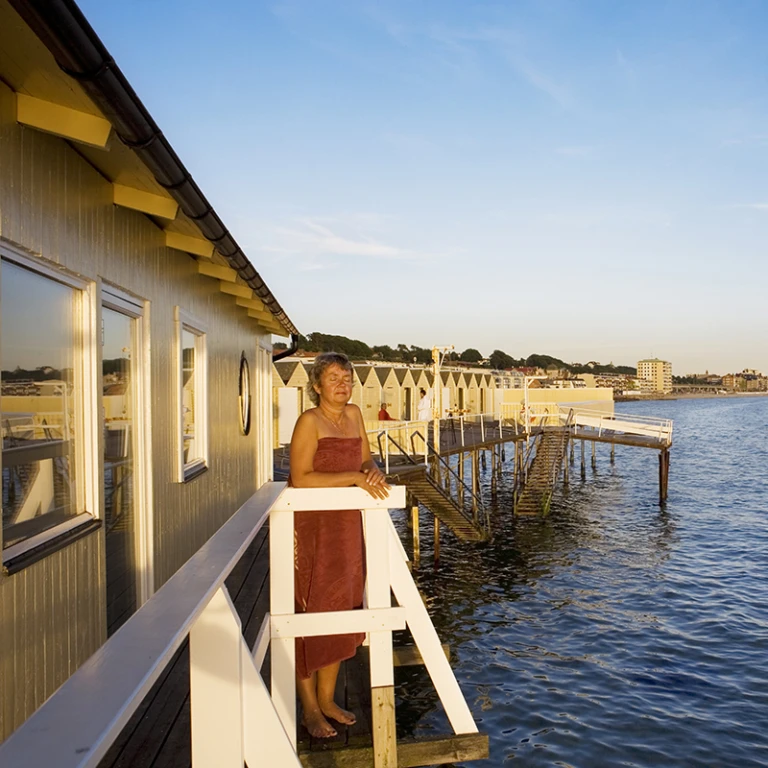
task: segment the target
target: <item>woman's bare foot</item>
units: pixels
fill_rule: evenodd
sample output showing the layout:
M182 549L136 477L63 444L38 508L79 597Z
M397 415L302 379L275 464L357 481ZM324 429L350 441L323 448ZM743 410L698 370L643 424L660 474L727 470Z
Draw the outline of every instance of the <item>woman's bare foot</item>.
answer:
M325 718L321 711L316 710L309 713L305 712L302 719L302 723L312 737L317 738L331 738L336 736L337 732Z
M356 722L356 717L352 712L345 710L338 706L333 700L328 703L321 703L320 707L322 714L344 725L354 725Z

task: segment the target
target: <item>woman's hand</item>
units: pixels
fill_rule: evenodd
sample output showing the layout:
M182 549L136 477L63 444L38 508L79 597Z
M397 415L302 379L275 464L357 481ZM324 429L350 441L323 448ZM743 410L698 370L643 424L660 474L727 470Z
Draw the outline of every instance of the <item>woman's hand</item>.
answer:
M374 498L383 499L387 498L390 487L386 480L385 475L376 467L363 469L360 473L360 479L354 484L365 490Z

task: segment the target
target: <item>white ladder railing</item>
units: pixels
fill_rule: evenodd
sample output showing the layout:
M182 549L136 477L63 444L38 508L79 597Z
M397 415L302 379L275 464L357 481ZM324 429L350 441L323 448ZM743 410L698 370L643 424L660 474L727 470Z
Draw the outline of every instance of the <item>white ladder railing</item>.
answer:
M577 405L567 406L556 403L529 403L528 408L522 403L502 403L501 408L501 419L508 421L514 421L523 425L527 433L532 427L565 426L570 415L572 426L594 430L600 437L607 431L642 437L652 438L667 446L672 442L673 420L650 416L620 414L583 408Z
M405 508L405 487L397 486L391 489L388 500L376 500L360 489L287 489L272 509L270 520L270 551L271 609L263 624L261 635L271 637L272 695L275 708L288 735L296 734L295 637L366 632L369 639L374 766L383 768L397 765L397 750L395 738L392 630L408 627L411 633L455 733L477 733L477 728L407 566L407 559L389 514L389 508ZM295 614L294 609L294 513L341 509L362 509L366 550L366 597L364 609L340 612ZM263 657L266 641L257 642L257 665ZM392 592L398 605L392 606Z
M388 512L388 507L405 507L404 487L393 487L387 500L377 501L360 489L286 489L282 483L267 483L238 510L222 528L0 747L0 767L53 766L60 768L96 768L188 635L190 640L191 751L193 768L300 767L296 749L294 637L366 631L369 635L374 727L374 755L376 768L392 768L397 765L394 720L392 629L409 626L455 733L478 732L407 566L407 559ZM298 510L362 509L366 538L367 565L366 606L364 610L295 615L293 591L293 513ZM224 582L268 518L270 522L271 607L252 654L243 636L240 621ZM270 641L272 646L272 695L268 691L259 672Z

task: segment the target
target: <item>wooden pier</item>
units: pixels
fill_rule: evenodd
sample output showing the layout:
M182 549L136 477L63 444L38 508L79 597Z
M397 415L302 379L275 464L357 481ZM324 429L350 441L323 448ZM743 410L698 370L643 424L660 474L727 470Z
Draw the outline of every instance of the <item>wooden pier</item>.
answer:
M415 510L410 519L414 540L414 559L418 559L419 530L418 505L422 505L434 516L435 558L439 560L440 528L445 527L462 540L487 540L491 534L490 516L480 492L480 466L486 467L490 456L492 494L498 487L508 446L513 460L512 483L515 500L513 513L521 516L544 515L548 513L555 488L561 476L566 484L571 480L567 458L569 450L573 461L574 444L581 442L581 479L586 477L586 443L591 443L592 463L595 467L597 443L610 444L613 463L616 445L659 450L659 501L663 504L668 492L672 423L668 420L568 409L547 403L530 406L527 414L517 405L517 413L502 413L496 418L449 418L440 422L440 454L429 446L430 427L423 422L418 431L407 423L375 430L378 455L392 479L405 485L409 493L409 505ZM424 452L421 461L417 450L419 445Z

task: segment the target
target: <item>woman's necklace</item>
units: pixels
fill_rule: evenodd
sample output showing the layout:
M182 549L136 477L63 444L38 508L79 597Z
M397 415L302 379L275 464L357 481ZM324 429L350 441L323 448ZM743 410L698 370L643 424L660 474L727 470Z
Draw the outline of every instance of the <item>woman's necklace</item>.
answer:
M345 430L342 424L344 418L344 414L343 412L338 420L333 419L325 413L324 409L321 406L319 409L324 418L342 434L345 434Z

